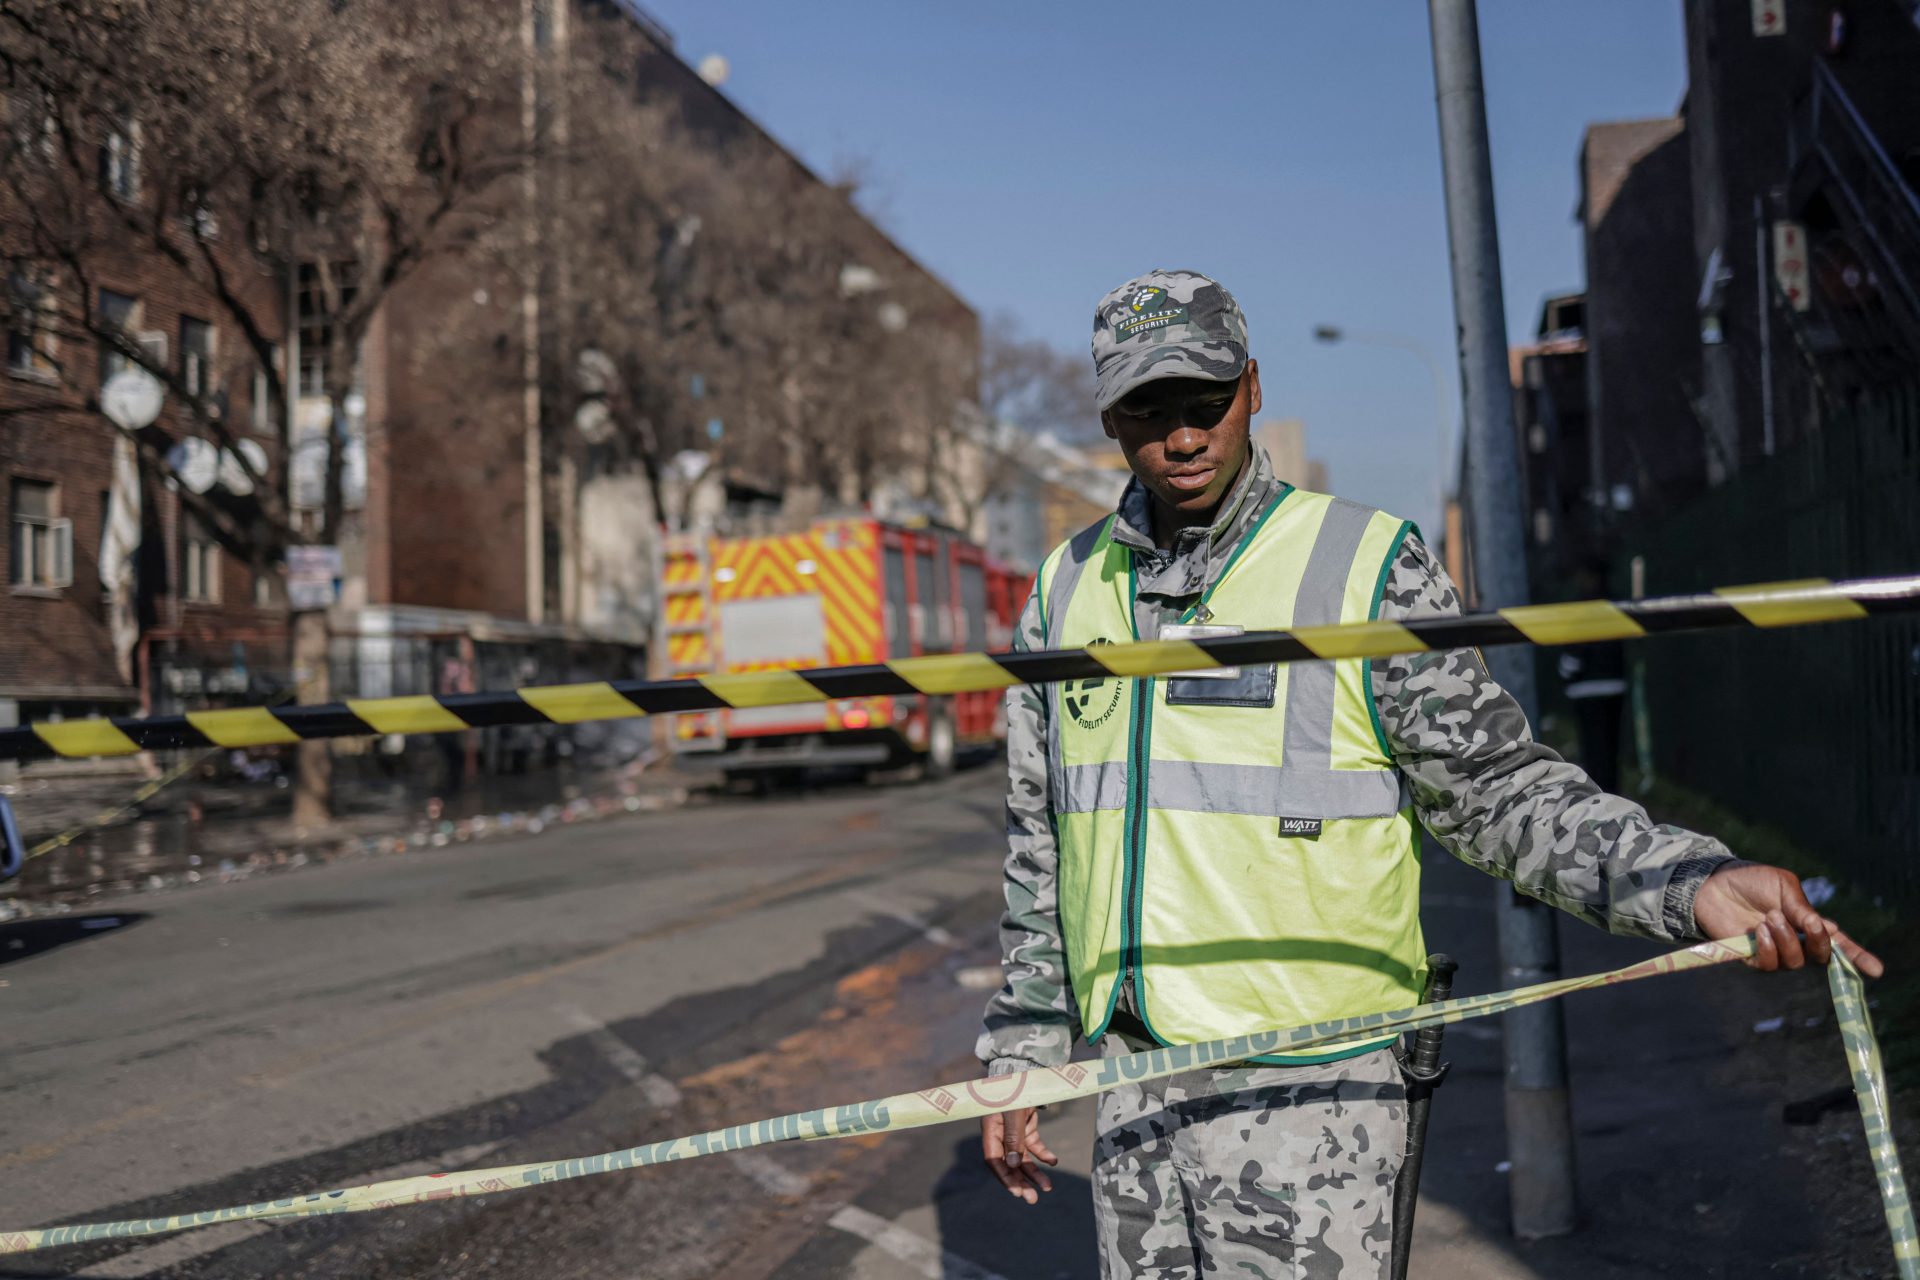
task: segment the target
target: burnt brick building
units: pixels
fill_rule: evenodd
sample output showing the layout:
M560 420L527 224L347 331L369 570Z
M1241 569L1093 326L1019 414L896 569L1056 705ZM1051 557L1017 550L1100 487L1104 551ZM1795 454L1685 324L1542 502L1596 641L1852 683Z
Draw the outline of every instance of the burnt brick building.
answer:
M1695 273L1692 246L1692 178L1684 118L1666 118L1590 125L1582 148L1580 208L1587 282L1583 328L1586 344L1588 415L1597 428L1587 434L1585 490L1600 530L1608 529L1637 508L1682 502L1706 484L1709 445L1693 408L1698 392L1698 331L1693 315Z
M326 314L313 272L294 265L275 279L252 264L235 270L251 314L269 320L288 394L282 421L271 421L245 345L223 330L220 309L152 248L110 245L86 262L86 279L9 280L7 377L0 379L0 515L9 538L10 590L0 598L0 722L271 700L292 686L287 607L277 572L259 574L217 547L183 508L174 477L150 455L142 465L138 640L131 655L116 655L98 561L114 467L114 431L96 409L100 383L125 358L36 332L30 294L78 289L169 368L224 405L223 422L261 446L297 513L316 508L314 456L335 425L345 427L345 505L337 602L330 610L332 696L382 696L632 674L642 670L650 631L652 546L660 515L631 475L599 473L575 426L577 358L565 335L571 248L549 220L558 186L541 149L569 113L632 114L632 148L593 157L596 165L646 166L650 104L670 104L684 145L728 149L794 192L826 185L675 54L667 32L625 0L518 0L521 23L502 22L500 34L557 67L569 40L589 43L619 75L528 75L520 111L496 127L524 138L533 166L492 193L486 229L497 242L428 257L388 293L357 356L344 424L335 424L328 396ZM978 322L968 306L844 201L849 262L866 289L911 283L924 306L914 317L913 340L953 345L954 395L972 396ZM138 199L139 141L137 131L102 145L100 174L127 181L126 199ZM162 455L193 430L171 403L147 433ZM724 384L726 369L676 371ZM739 480L775 491L777 475Z
M150 250L102 252L85 264L84 279L69 273L8 281L16 304L8 308L8 362L0 387L0 513L8 543L8 582L0 598L0 723L101 713L124 714L158 702L203 705L208 696L258 693L261 675L285 667L285 612L272 574L260 574L221 548L182 502L176 483L150 465L142 468L138 484L140 537L136 563L138 642L128 653L115 652L99 565L114 469L115 431L96 408L99 387L129 362L116 350L37 325L35 305L20 306L21 296L51 312L54 292L84 290L101 315L112 316L151 357L207 396L221 401L232 433L271 452L278 429L269 417L250 351L222 330L219 309L207 294ZM170 396L144 437L163 453L195 430ZM238 274L235 287L257 297L261 314L273 314L278 282Z
M1630 524L1663 519L1755 463L1790 449L1873 389L1911 376L1920 363L1920 29L1908 0L1784 1L1684 0L1689 85L1672 118L1595 124L1588 129L1581 154L1589 429L1586 489L1603 548Z

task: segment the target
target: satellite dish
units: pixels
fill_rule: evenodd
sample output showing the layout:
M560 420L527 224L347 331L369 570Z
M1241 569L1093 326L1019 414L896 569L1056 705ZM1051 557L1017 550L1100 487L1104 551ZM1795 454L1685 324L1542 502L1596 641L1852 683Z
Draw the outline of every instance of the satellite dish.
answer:
M576 410L574 417L574 426L589 444L604 444L614 433L614 426L609 409L604 399L595 397L583 401Z
M183 485L193 493L202 494L211 489L217 481L220 467L220 451L207 440L199 437L186 437L168 451L167 461Z
M266 475L267 457L264 449L255 441L243 438L236 446L236 452L221 451L217 479L221 487L238 496L246 496L254 490L254 483L235 452L242 456L254 475Z
M158 380L143 368L129 367L115 374L104 384L100 397L101 412L122 429L136 431L151 425L158 418L164 399L164 389Z
M717 88L726 82L730 74L730 64L727 58L718 53L712 53L703 58L698 65L696 70L701 79L710 86Z

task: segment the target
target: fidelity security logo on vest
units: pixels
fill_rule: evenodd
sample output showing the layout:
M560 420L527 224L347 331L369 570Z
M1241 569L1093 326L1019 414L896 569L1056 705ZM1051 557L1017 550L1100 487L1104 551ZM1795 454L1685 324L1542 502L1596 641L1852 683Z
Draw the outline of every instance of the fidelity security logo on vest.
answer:
M1119 680L1101 677L1064 681L1062 689L1066 712L1084 730L1093 730L1105 723L1112 715L1117 706L1121 690ZM1095 707L1099 700L1097 693L1104 688L1108 690L1104 706L1096 712ZM1103 637L1090 642L1090 645L1103 645L1113 643Z

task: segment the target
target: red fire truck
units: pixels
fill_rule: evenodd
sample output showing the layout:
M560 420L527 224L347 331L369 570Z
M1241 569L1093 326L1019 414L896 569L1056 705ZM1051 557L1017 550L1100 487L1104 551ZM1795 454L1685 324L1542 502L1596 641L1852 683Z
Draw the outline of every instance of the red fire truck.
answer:
M904 527L866 518L821 520L799 533L733 537L669 535L662 550L662 647L669 676L679 677L878 663L890 658L1006 649L1030 580L990 559L982 548L947 530ZM918 761L927 777L950 773L959 749L1005 741L1002 695L996 691L946 696L894 695L681 715L673 739L686 764L713 764L738 777L830 765L894 768Z

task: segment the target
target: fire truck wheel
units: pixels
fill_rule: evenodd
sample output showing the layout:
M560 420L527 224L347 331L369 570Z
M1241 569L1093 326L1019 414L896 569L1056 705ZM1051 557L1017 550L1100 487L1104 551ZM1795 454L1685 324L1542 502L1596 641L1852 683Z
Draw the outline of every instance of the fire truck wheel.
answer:
M947 705L936 705L930 711L928 719L928 745L923 759L922 774L928 780L944 779L954 772L957 750L957 738L951 710Z
M723 773L725 791L730 795L764 798L771 793L773 781L771 775L765 770L729 769Z

